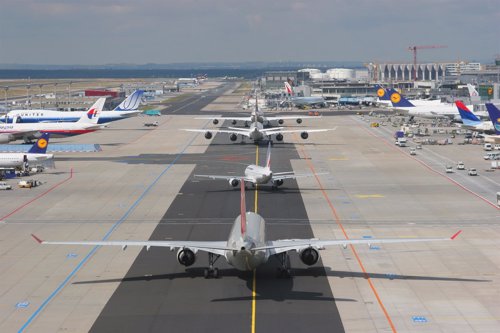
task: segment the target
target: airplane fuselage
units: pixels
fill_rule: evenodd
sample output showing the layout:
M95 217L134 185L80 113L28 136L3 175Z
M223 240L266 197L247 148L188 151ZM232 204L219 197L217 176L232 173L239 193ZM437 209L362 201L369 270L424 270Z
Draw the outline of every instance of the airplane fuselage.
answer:
M42 110L12 110L7 115L0 118L0 121L7 123L29 123L52 122L56 123L59 122L76 122L87 112L83 111L64 111ZM141 111L102 111L98 120L98 124L110 122L126 118L135 115Z
M237 269L243 271L251 271L267 261L269 257L267 251L252 251L253 248L265 246L265 220L258 214L251 212L246 212L246 233L242 236L240 231L241 221L241 215L236 218L234 222L228 239L227 246L236 249L231 251L226 251L226 259L228 263Z
M19 153L4 153L0 155L0 167L21 167L23 164L26 156L28 163L33 162L31 163L39 162L52 159L54 154L49 154Z
M249 132L249 138L255 141L259 141L265 138L267 136L261 131L263 128L263 124L259 122L254 122L250 125Z
M256 165L249 165L245 170L245 178L248 178L253 179L255 184L267 184L272 178L272 172L269 168Z

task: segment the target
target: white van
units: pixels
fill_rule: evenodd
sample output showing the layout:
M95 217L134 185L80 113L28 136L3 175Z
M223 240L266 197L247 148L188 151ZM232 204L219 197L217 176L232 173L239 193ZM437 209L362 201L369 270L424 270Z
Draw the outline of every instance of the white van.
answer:
M500 160L500 151L493 151L495 152L489 152L487 153L482 157L486 160Z
M491 143L485 143L483 149L486 151L490 151L492 150L492 146Z

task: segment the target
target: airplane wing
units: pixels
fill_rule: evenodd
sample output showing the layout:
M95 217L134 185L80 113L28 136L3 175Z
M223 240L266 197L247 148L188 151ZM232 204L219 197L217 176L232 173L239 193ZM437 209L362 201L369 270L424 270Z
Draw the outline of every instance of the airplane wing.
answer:
M228 117L216 116L213 116L209 117L198 117L194 119L207 120L215 120L213 119L222 120L227 120L246 121L251 121L251 117Z
M237 176L219 175L206 175L194 174L194 177L207 178L215 180L217 179L221 179L228 180L235 179L239 180L242 179L247 182L254 182L254 180L247 178L244 176Z
M216 133L220 133L235 134L244 136L249 137L250 135L249 131L245 129L235 128L230 128L228 129L183 129L181 130L192 132L206 133L207 132Z
M145 247L149 250L150 247L165 247L171 250L182 248L190 248L193 252L202 251L212 253L218 255L225 255L225 251L234 250L233 248L227 248L227 241L78 241L74 242L68 241L45 241L32 234L31 236L40 244L57 245L75 245L98 246L119 246L124 249L129 246L134 246Z
M318 119L322 117L323 116L280 116L265 116L266 120L268 121L287 120L306 119Z
M448 238L407 238L385 239L357 239L335 240L305 239L290 239L271 241L266 242L266 246L258 247L253 249L254 251L267 250L273 254L277 254L289 251L299 251L311 247L320 250L324 249L326 246L341 245L343 246L361 244L367 244L398 243L428 242L437 241L445 241L454 240L462 231L461 229L452 236Z
M276 180L293 179L307 177L313 177L319 175L325 175L329 173L321 173L311 174L313 173L305 174L296 174L291 171L289 172L273 173L272 179L273 181Z
M337 128L325 129L306 129L286 130L282 130L283 127L279 128L271 128L260 130L263 132L267 135L279 134L292 133L300 133L305 132L309 133L318 132L323 132L335 130Z

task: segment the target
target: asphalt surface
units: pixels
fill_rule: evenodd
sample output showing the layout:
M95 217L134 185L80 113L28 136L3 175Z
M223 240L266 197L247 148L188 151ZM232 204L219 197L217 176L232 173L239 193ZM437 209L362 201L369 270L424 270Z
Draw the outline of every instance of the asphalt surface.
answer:
M177 262L175 253L165 249L144 249L140 254L128 272L92 327L91 332L165 332L238 332L251 331L252 321L252 273L236 271L221 258L216 264L222 276L218 279L204 279L202 270L208 265L207 254L200 252L194 265L186 269ZM257 270L256 287L256 330L261 332L276 331L345 331L321 262L310 268L301 263L296 254L291 254L292 278L286 279L277 278L278 261L273 258ZM152 235L151 240L171 239L182 240L226 240L234 219L239 215L239 191L233 188L225 181L197 180L191 176L185 184ZM287 181L277 192L264 186L258 190L258 211L267 221L267 239L294 238L312 238L313 234L309 224L290 225L290 221L307 221L307 215L296 181ZM204 174L229 174L242 175L246 165L255 162L256 146L252 144L231 144L226 135L218 135L203 156L196 156L196 167L193 173ZM299 158L292 144L276 144L273 149L273 172L292 170L290 160ZM250 188L247 192L247 210L254 210L255 191ZM265 158L266 149L263 145L259 150L261 164ZM117 281L96 280L77 283L104 283ZM342 299L346 302L355 302L350 299ZM189 154L183 160L189 160Z

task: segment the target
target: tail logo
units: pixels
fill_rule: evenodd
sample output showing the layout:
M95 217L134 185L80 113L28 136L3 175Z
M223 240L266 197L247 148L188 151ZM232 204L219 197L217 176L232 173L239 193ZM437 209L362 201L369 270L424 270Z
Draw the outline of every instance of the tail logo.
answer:
M43 149L45 149L47 147L48 143L46 139L42 138L41 138L37 140L37 144L38 148Z
M399 93L395 92L391 94L390 98L392 103L396 103L396 104L400 102L401 101L401 97Z
M377 91L378 98L379 97L383 97L385 94L385 92L383 88L379 88Z
M97 112L97 110L95 109L90 109L87 113L88 120L89 119L91 119L96 116Z

